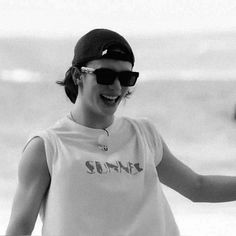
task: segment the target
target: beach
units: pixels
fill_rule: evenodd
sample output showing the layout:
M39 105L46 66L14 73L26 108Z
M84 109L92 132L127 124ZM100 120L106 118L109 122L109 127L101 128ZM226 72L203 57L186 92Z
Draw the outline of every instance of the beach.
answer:
M223 37L210 36L206 37L195 36L177 37L170 36L152 39L150 44L156 47L145 47L147 39L132 39L137 55L137 63L135 69L140 72L140 77L131 97L120 105L117 115L121 115L133 117L146 117L155 123L156 128L166 142L173 154L192 169L201 174L236 175L236 123L234 116L236 101L236 74L234 69L236 62L236 48L233 42L234 34ZM7 40L3 39L0 43L2 69L0 71L0 163L0 235L4 234L9 218L14 194L17 182L17 170L23 148L27 140L34 131L45 129L71 111L72 105L66 96L62 87L58 86L55 82L62 79L71 59L74 43L72 39L66 41L54 40L15 39ZM211 204L207 203L193 203L167 187L163 186L167 198L174 214L182 236L236 236L235 222L236 218L236 202ZM32 235L40 235L41 224L39 219Z

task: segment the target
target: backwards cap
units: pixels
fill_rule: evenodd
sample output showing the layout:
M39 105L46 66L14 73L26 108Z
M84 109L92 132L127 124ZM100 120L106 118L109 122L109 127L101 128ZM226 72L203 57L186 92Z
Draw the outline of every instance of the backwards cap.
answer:
M74 52L74 57L72 63L73 66L80 65L89 61L103 58L107 58L119 60L128 61L133 65L135 60L134 55L130 46L126 39L119 34L113 31L105 29L94 29L86 34L80 38L75 47Z

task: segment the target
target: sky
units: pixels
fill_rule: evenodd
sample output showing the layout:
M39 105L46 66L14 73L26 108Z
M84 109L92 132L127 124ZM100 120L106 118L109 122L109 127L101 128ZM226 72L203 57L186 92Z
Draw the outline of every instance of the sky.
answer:
M176 32L223 31L236 31L236 0L36 0L0 0L0 37L19 36L56 37L68 37L78 35L78 33L84 33L94 28L109 28L123 33L135 35L152 34Z

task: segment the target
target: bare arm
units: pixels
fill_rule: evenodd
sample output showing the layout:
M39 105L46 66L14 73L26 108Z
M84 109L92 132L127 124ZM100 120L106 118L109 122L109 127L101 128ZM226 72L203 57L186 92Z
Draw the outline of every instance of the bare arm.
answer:
M201 176L201 187L199 191L198 202L222 202L235 201L236 199L236 177L234 176L223 176L211 175L207 175L205 176Z
M6 233L6 235L31 235L36 221L41 204L43 198L49 186L50 182L50 176L47 165L45 152L43 140L38 137L32 140L28 145L23 153L21 161L19 165L18 176L18 184L16 194L15 196L9 223Z
M220 176L200 175L195 172L187 166L178 160L169 150L166 144L163 141L163 158L161 162L157 167L158 174L161 182L180 193L184 196L195 202L223 202L236 200L236 177L224 176Z

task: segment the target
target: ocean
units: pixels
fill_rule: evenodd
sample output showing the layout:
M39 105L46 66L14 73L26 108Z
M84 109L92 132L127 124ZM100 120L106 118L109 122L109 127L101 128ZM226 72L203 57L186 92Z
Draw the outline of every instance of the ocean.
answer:
M136 57L135 70L140 71L140 77L132 97L119 106L118 114L134 117L147 117L153 121L172 152L183 162L199 173L204 174L236 175L236 122L234 118L236 110L236 46L235 39L236 33L215 33L209 34L160 35L151 38L145 37L130 38ZM17 182L17 169L22 150L29 136L33 131L46 128L69 112L73 106L66 97L62 87L56 85L55 81L63 79L64 74L70 65L73 53L73 49L76 39L1 38L0 43L0 148L1 152L0 183L0 235L4 234L9 218L14 194ZM193 203L167 187L163 187L183 236L224 236L234 236L236 232L235 222L236 218L236 202L211 204L207 203ZM33 235L40 235L41 223L38 219Z
M236 76L236 45L235 40L236 36L236 32L214 32L209 33L197 33L167 34L152 36L127 36L128 39L133 49L136 59L134 70L140 70L142 80L164 80L168 79L193 80L235 80ZM74 47L78 38L60 38L54 39L30 37L21 38L0 38L0 61L1 65L0 70L0 80L4 80L16 82L36 82L41 80L52 81L58 78L63 78L65 72L71 64Z

